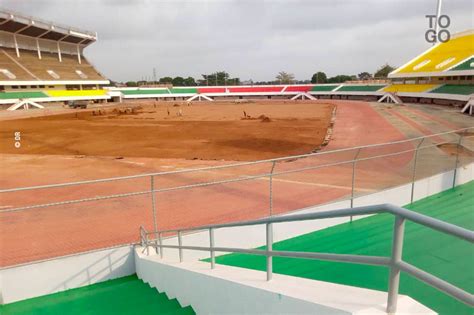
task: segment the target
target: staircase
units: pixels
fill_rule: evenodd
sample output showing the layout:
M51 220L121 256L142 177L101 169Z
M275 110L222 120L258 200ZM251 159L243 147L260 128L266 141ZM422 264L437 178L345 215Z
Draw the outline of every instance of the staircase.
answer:
M163 293L159 293L148 285L138 279L136 275L115 279L88 286L40 297L0 306L0 312L2 315L25 314L67 314L71 315L88 314L92 315L99 314L142 314L140 315L153 314L158 315L163 314L170 315L174 314L181 315L190 315L195 313L190 306L182 308L176 299L170 299Z

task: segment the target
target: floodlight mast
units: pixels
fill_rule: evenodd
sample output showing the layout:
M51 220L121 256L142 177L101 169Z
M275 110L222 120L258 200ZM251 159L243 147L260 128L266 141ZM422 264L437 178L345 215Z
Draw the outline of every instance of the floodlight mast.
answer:
M439 24L439 19L441 15L442 0L438 0L437 3L437 7L436 20L435 29L436 39L433 44L434 45L438 42L438 38Z

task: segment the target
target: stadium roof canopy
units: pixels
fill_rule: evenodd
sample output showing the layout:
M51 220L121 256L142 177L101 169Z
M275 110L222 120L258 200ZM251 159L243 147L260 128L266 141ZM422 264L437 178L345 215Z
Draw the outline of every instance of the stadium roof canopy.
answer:
M97 33L83 30L67 26L59 25L56 23L51 22L5 10L0 8L0 31L36 38L44 39L82 45L89 45L97 40Z
M451 76L474 75L474 29L460 33L454 34L449 41L437 44L400 67L389 74L388 78L403 78L424 77Z

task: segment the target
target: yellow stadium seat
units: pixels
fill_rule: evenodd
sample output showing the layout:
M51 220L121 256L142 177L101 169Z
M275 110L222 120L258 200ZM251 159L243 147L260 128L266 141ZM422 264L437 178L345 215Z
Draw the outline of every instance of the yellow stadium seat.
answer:
M388 92L406 92L408 93L413 92L415 93L426 92L436 87L437 87L437 85L431 84L395 84L387 87L383 89L383 91Z
M91 96L101 96L106 95L106 91L104 90L47 90L49 91L44 91L51 97L72 97Z

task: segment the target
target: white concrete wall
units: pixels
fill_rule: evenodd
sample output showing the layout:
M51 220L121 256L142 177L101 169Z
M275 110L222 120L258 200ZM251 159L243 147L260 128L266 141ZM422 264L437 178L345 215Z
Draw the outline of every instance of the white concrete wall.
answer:
M133 274L135 273L135 267L133 253L133 246L127 245L114 248L96 251L33 263L21 265L16 267L6 268L0 270L0 303L4 304L35 297L84 286L108 280Z
M275 274L271 281L267 282L265 272L220 265L214 270L209 269L209 264L195 261L182 263L170 262L158 259L157 255L148 257L140 253L140 248L137 248L135 259L138 277L169 297L177 299L182 306L191 305L197 314L343 314L385 314L387 296L386 292L372 290L320 281ZM407 296L399 295L398 314L433 314L435 313Z

